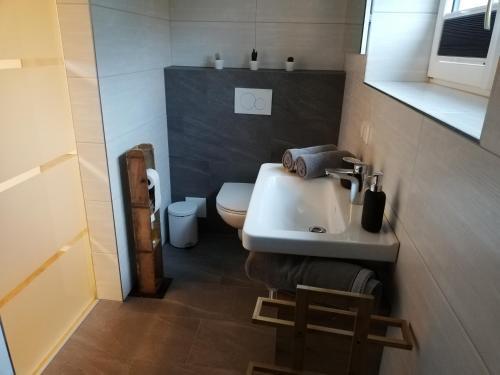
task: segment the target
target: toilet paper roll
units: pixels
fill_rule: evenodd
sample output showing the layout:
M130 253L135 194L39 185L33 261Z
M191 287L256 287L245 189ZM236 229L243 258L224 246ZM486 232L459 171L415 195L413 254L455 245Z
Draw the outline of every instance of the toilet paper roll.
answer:
M160 182L160 178L158 173L155 169L149 168L146 171L147 176L148 180L148 188L150 191L153 187L154 189L154 196L155 204L154 211L152 214L152 221L154 218L154 213L155 213L160 209L161 205L161 197Z

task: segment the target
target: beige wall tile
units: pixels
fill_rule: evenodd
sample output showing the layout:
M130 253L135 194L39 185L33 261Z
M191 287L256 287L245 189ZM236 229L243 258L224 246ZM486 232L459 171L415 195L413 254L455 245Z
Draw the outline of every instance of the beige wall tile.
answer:
M153 69L160 69L170 65L169 24L167 20L125 12L98 6L91 6L98 71L99 77L104 77Z
M186 21L222 21L245 22L254 21L256 5L255 1L241 0L171 0L171 19L177 21L183 20Z
M69 77L68 82L75 135L77 142L104 143L104 137L99 90L97 79L93 78L75 78Z
M345 22L351 24L363 24L364 20L365 13L366 7L366 0L349 0L347 2L346 15Z
M427 119L423 126L422 141L415 168L415 176L411 193L408 199L408 212L406 226L411 237L422 254L432 273L473 341L493 373L500 372L500 360L496 349L500 344L500 337L490 328L496 325L500 312L500 231L500 159L484 150L474 143Z
M84 196L86 201L102 201L109 202L110 200L109 180L107 168L106 150L104 144L90 143L77 143L80 166Z
M135 250L129 247L128 223L127 212L124 203L124 198L122 188L119 184L112 184L113 191L112 195L113 201L114 222L115 224L113 230L116 237L117 254L120 266L120 273L122 293L123 295L127 295L132 291L135 275L132 273L135 268L133 260L130 256L130 252ZM112 167L110 171L112 175L121 173L120 171Z
M384 355L380 370L380 375L411 374L441 374L445 375L466 374L487 374L488 372L469 338L442 293L407 234L401 222L397 221L393 224L397 228L396 232L401 244L395 274L396 288L392 314L406 319L410 322L416 343L414 349L410 352L388 348L384 349Z
M169 0L91 0L91 5L100 5L106 7L150 16L159 18L168 19L169 17Z
M120 281L120 277L118 260L116 254L98 253L92 253L92 258L96 282L97 296L100 299L122 301L122 293Z
M357 109L370 104L356 96L344 96L342 115L342 124L339 135L339 148L348 150L363 160L367 159L367 150L362 140L361 135L362 127L371 126L371 123L362 111ZM371 100L371 96L367 95L365 97L366 100Z
M307 24L285 23L257 23L257 48L260 53L260 62L262 67L277 69L284 69L284 64L288 56L294 56L296 63L296 69L331 69L333 70L342 69L344 65L344 25L340 24Z
M375 91L370 89L363 83L366 60L365 56L350 54L346 54L346 60L345 64L347 73L345 85L341 126L339 136L339 147L343 149L347 149L363 159L367 159L367 148L364 144L361 137L362 127L372 127L372 102Z
M498 373L500 369L496 348L499 340L493 327L500 312L499 268L500 264L500 214L500 158L483 149L479 145L428 119L418 120L421 115L406 108L394 100L362 84L363 56L349 55L340 144L359 147L366 158L386 171L387 179L385 189L389 197L387 211L399 238L401 245L396 271L397 296L394 314L409 318L412 322L418 343L417 349L409 354L386 349L381 370L382 374L487 373ZM359 122L373 120L374 132L367 146L359 141ZM401 204L395 206L393 197L399 183L401 187ZM399 220L390 207L390 203L398 212ZM408 172L413 166L413 173Z
M95 57L94 53L92 31L89 8L86 4L76 5L78 4L58 4L58 10L60 27L67 73L69 77L96 77Z
M373 92L370 135L370 155L365 158L372 165L375 170L380 170L384 172L383 186L387 196L387 204L391 206L397 216L404 217L408 195L412 187L412 180L422 125L424 120L421 114L379 92Z
M171 21L172 45L172 65L191 66L213 66L213 61L215 53L220 53L225 62L225 67L243 68L249 66L250 54L255 42L255 25L250 23L208 22L183 22Z
M348 73L357 75L357 80L363 81L365 73L366 65L366 55L362 55L355 53L347 53L346 56L346 65L345 69Z
M214 55L219 51L225 61L225 67L247 68L251 50L256 47L259 53L260 68L284 69L284 60L291 55L297 60L296 69L343 69L345 37L349 50L359 51L362 18L361 5L356 1L347 15L347 0L258 0L254 1L204 0L172 0L172 13L171 32L173 65L188 66L213 66ZM347 27L347 35L345 29L347 23L357 23Z
M100 85L104 124L107 143L119 137L140 127L144 124L166 114L165 103L164 74L163 69L158 69L124 75L102 78L100 81Z
M311 0L307 1L297 0L257 0L257 22L289 22L312 23L344 23L346 16L347 0Z
M344 49L346 53L352 52L353 53L359 53L361 50L361 46L363 31L363 24L346 24L344 34Z
M92 252L116 254L117 250L116 247L116 243L113 214L113 209L110 202L86 201L86 207L87 219L89 230Z
M87 218L90 228L92 251L107 251L116 257L116 248L112 218L110 211L111 202L103 126L96 65L94 51L94 44L89 5L87 1L59 1L58 9L68 82L74 126L81 172L83 191L87 208ZM100 289L98 297L116 299L116 295L109 292L108 281L111 272L115 272L115 277L119 280L119 271L117 267L107 274L103 273L101 268L101 272L96 272L96 278ZM103 216L108 216L108 220L104 220ZM117 290L121 293L120 285Z

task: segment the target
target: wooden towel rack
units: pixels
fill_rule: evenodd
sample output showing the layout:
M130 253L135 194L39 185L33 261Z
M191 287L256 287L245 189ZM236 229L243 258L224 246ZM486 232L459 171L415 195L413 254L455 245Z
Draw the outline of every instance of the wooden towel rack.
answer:
M276 327L288 327L294 329L293 356L293 368L288 368L251 362L248 367L247 375L251 375L257 372L261 374L315 374L311 372L303 372L303 366L307 333L315 333L340 336L351 338L351 346L348 375L365 375L367 371L365 357L368 344L381 345L411 351L413 347L409 324L406 320L381 316L372 314L374 302L373 296L308 286L297 285L295 302L258 297L252 318L252 323ZM352 322L353 330L348 330L309 323L309 318L312 311L336 316L344 321ZM274 307L280 309L293 309L295 313L295 321L275 318L263 315L262 310L264 306ZM396 338L370 334L370 327L375 324L390 327L398 327L401 332L401 338ZM318 296L323 297L327 296L334 305L346 306L346 309L339 309L313 304L313 299Z

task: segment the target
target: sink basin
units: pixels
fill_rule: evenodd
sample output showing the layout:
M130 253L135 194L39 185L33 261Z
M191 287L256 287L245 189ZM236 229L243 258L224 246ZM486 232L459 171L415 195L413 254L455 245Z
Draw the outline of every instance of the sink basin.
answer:
M381 232L376 234L365 231L361 226L362 206L351 205L349 199L349 190L343 188L338 180L329 177L306 180L288 172L279 164L263 164L260 169L247 213L242 235L243 246L249 251L279 253L324 257L392 262L396 261L399 246L399 242L385 218Z

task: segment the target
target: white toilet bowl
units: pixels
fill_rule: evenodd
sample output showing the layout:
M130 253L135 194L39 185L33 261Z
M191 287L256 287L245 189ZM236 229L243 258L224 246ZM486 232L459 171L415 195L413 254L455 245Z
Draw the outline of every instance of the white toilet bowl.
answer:
M252 192L255 184L245 183L224 183L221 188L216 198L216 205L217 211L223 220L229 225L237 230L241 239L241 231L243 227Z

